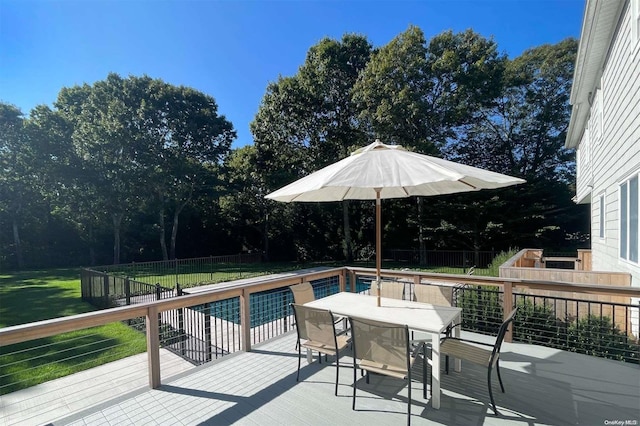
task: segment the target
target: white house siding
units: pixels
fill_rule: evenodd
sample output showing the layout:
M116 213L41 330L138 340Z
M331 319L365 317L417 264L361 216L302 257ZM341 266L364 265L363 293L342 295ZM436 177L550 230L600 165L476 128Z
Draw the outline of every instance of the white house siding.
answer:
M591 155L591 144L589 136L589 130L586 128L576 151L576 171L577 175L576 188L576 199L582 202L590 201L586 198L591 196L591 190L590 186L592 182Z
M619 184L631 175L640 171L640 55L637 43L632 39L631 28L631 10L628 6L624 12L604 67L599 96L599 104L602 114L602 136L596 140L589 138L591 155L590 171L592 176L581 174L578 179L578 189L592 184L591 203L591 221L593 262L593 270L619 271L632 273L632 285L640 287L640 265L621 260L619 254ZM605 237L600 239L600 205L599 196L605 194ZM597 121L592 116L588 124L593 127ZM589 135L600 132L592 128ZM596 103L592 107L592 115L595 109Z

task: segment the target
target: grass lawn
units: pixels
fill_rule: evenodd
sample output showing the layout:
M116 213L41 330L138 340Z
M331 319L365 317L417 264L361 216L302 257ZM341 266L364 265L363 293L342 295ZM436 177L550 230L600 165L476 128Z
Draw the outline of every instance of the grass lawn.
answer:
M146 341L144 335L119 322L63 334L10 346L0 347L0 395L8 393L145 351ZM24 272L0 275L0 327L5 327L92 311L96 309L81 300L79 269L57 269L55 270Z
M92 306L81 300L80 279L80 269L56 269L54 270L23 272L8 274L0 274L0 327L4 327L77 314L94 310Z

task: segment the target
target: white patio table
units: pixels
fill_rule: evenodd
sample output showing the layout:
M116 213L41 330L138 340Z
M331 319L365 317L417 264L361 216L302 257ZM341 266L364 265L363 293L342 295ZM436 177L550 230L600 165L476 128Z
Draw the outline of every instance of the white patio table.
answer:
M441 334L451 324L460 323L462 308L440 306L404 300L381 298L381 306L377 306L377 298L372 296L345 292L341 292L304 304L311 307L329 310L336 315L348 317L349 316L401 325L406 325L412 330L432 333L432 405L433 409L439 409L440 405L440 342ZM460 360L455 361L455 370L460 371ZM454 328L454 336L459 337L459 326Z

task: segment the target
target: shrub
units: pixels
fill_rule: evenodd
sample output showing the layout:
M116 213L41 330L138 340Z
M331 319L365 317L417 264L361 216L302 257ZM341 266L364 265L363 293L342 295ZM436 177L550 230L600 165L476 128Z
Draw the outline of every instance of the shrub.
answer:
M561 331L561 327L555 315L553 308L544 304L535 304L530 300L523 298L517 302L518 311L515 322L514 329L514 340L528 343L537 344L554 347L558 347L558 342Z
M514 341L537 344L585 354L628 362L639 363L640 342L631 336L627 336L614 325L609 317L590 315L571 323L566 323L557 319L553 308L545 304L536 304L522 295L517 300L518 311L514 323ZM456 305L463 309L462 327L467 330L485 334L496 334L503 318L503 311L499 287L478 287L459 288Z
M503 251L497 254L494 258L488 268L487 276L492 276L499 277L499 267L516 254L518 253L519 249L515 248L511 248L507 251Z
M590 315L582 318L569 326L567 330L567 350L580 353L601 357L637 363L638 363L638 353L640 348L638 340L624 334L618 327L613 325L612 321L608 316L601 317L594 315Z
M462 308L463 315L462 322L462 327L469 330L487 334L495 334L502 322L503 314L502 304L500 298L501 294L498 287L475 286L463 288L458 290L457 306Z

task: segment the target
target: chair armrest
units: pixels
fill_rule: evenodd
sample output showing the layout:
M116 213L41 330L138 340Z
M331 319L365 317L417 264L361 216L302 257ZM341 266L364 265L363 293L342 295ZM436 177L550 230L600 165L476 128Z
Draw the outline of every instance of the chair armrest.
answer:
M412 357L417 357L417 355L421 353L425 356L426 356L424 349L426 345L423 341L422 343L418 344L413 348L412 353Z
M422 352L426 357L428 350L430 353L431 349L431 339L413 339L409 342L412 349L412 353L414 353L418 351L422 348Z
M457 324L452 324L448 325L444 331L441 333L445 334L446 337L450 337L453 329L454 328L458 326L461 326L462 323L455 323Z
M496 345L494 344L467 339L451 337L445 337L440 341L443 342L446 340L457 340L463 342L477 344L485 346L489 346L492 347Z

